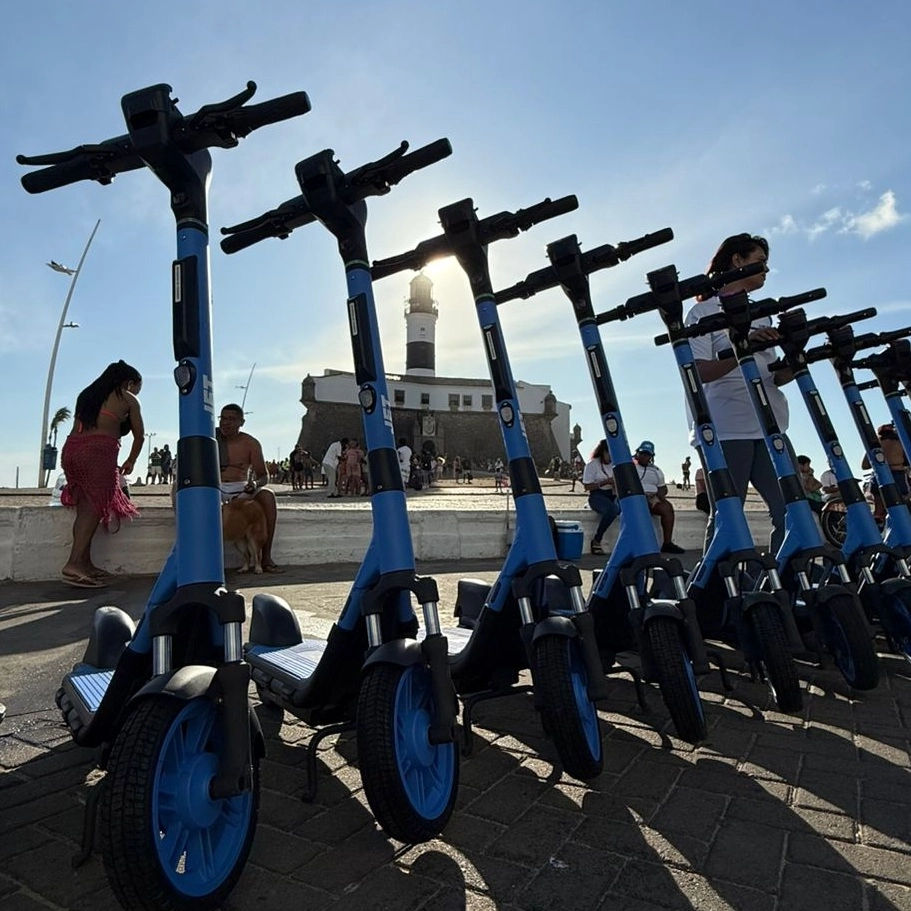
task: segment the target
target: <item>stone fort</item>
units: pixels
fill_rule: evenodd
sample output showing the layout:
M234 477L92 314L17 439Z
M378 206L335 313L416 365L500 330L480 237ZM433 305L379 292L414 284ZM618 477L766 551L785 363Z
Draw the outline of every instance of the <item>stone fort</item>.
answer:
M403 436L415 452L427 450L451 459L456 455L470 458L475 467L505 455L490 379L435 376L435 330L439 308L432 295L432 281L422 272L411 280L405 311L406 329L406 364L404 376L386 372L396 442ZM343 437L363 438L363 428L354 373L327 368L321 376L307 375L302 382L301 402L306 408L298 443L319 460L332 442ZM577 425L570 437L570 404L558 401L549 385L515 381L533 460L543 470L556 455L567 460L582 434Z

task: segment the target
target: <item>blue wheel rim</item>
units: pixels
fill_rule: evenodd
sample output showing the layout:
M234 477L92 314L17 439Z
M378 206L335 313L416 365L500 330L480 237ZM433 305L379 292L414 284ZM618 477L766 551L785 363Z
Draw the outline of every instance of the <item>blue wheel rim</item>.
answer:
M244 847L252 820L253 794L249 791L232 798L213 800L209 794L209 785L217 770L219 752L222 746L222 734L217 724L217 708L206 699L195 699L184 706L169 728L160 752L154 776L151 812L152 834L160 865L170 884L183 895L200 896L213 892L232 872Z
M888 633L895 647L904 658L911 663L911 616L905 603L900 597L894 597L890 599L891 605L889 610L888 627Z
M602 746L600 727L596 708L593 702L589 699L587 691L588 680L581 654L581 650L573 641L568 641L568 646L570 650L570 673L571 683L579 717L590 754L596 760L600 759Z
M396 690L394 712L394 743L399 775L407 798L415 812L425 819L432 820L441 816L449 804L455 780L456 747L454 742L439 744L430 743L429 732L433 709L430 675L422 665L411 665L403 671Z
M856 667L849 643L841 623L831 610L826 610L824 622L826 633L826 644L830 651L836 665L848 683L853 683L856 677Z
M702 703L697 681L691 660L685 651L683 655L684 666L687 678L699 716L700 720L704 722L704 708Z

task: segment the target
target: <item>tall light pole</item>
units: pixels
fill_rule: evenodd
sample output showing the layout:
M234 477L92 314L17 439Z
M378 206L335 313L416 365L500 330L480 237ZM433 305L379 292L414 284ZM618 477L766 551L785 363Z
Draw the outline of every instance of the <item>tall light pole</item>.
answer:
M248 390L251 383L253 373L255 369L256 363L254 362L251 368L246 385L237 385L235 388L244 390L244 392L241 404L241 410L243 411L247 395Z
M50 400L56 361L62 330L68 327L76 327L76 324L66 324L66 316L73 293L84 262L100 223L101 219L97 220L81 256L76 269L70 269L52 260L46 265L55 271L68 275L71 279L58 325L52 350L45 392L42 422L41 438L39 454L38 487L45 487L44 454L44 447L47 443L49 419Z

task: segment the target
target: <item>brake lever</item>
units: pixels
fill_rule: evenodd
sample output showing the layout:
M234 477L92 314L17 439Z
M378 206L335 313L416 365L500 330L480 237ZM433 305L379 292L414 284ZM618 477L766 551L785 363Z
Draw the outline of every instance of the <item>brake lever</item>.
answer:
M199 110L185 119L188 129L197 129L203 121L211 117L221 116L229 114L245 104L252 98L257 88L255 81L248 81L245 89L223 102L203 105ZM173 106L177 105L177 99L173 99Z
M405 155L409 147L408 141L402 141L399 147L377 161L363 165L347 176L347 184L352 187L372 186L382 193L388 192L391 188L388 181L382 175L382 170Z

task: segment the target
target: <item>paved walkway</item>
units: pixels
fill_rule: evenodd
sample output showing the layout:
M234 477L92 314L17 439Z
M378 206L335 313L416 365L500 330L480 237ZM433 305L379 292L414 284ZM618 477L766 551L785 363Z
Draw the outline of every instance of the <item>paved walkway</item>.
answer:
M561 775L527 696L479 706L475 751L462 763L458 807L440 840L414 848L389 841L375 825L363 796L352 735L327 739L320 754L320 792L313 805L297 799L305 783L301 752L311 733L299 722L262 714L268 742L260 821L250 861L226 908L238 911L304 909L518 909L630 911L664 908L731 909L738 911L911 911L911 757L911 667L885 656L883 682L873 693L852 697L834 669L802 668L807 703L801 718L770 711L770 699L733 658L735 692L724 697L716 674L703 682L710 733L710 743L694 751L672 738L658 693L651 694L651 714L639 712L629 680L617 678L603 712L605 772L586 786ZM103 594L77 592L52 583L0 584L0 699L8 708L0 734L0 906L4 910L117 908L97 855L76 872L69 862L77 848L92 755L73 746L53 706L53 694L65 669L80 657L94 607L111 602L138 616L151 579L125 577ZM230 579L249 595L267 589L288 598L310 632L325 632L349 587L351 566L291 569L282 576ZM438 578L447 615L458 576L494 577L492 564L421 566Z

